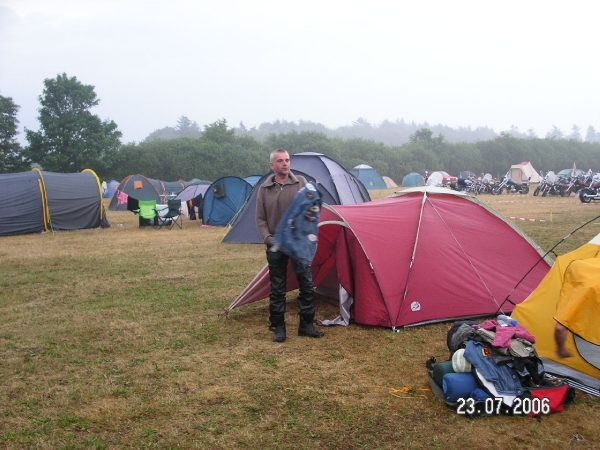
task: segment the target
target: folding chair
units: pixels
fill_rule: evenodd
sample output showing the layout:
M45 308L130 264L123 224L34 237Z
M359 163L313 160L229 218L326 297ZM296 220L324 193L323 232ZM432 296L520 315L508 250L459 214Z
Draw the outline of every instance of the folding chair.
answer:
M156 207L156 200L138 200L139 208L132 211L139 216L139 227L149 226L156 227L159 225L158 218L158 211Z
M165 213L159 213L157 217L158 221L158 228L166 227L167 229L171 229L175 224L182 230L183 224L181 206L181 201L176 199L172 199L167 201L167 209Z

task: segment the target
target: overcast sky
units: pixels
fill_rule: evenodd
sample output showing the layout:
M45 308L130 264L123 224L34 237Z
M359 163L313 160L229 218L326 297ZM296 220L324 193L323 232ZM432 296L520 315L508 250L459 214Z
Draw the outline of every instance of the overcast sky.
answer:
M94 87L101 104L91 110L102 119L114 120L123 134L123 143L141 140L157 129L175 125L182 115L203 126L225 118L232 127L244 123L248 128L277 120L319 122L330 128L347 125L362 117L375 126L385 120L475 127L486 126L499 133L514 125L523 133L532 127L541 138L555 125L568 135L575 123L584 135L590 125L600 132L600 0L447 1L349 0L211 0L0 0L0 93L20 105L19 126L38 131L37 111L44 80L64 73Z

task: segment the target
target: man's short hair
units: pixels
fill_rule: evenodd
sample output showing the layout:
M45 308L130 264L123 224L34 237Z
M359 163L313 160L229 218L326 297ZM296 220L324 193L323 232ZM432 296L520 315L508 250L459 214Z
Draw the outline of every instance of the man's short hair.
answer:
M282 148L279 148L275 150L270 154L270 163L273 163L275 159L275 155L278 153L288 153L287 150L286 150Z

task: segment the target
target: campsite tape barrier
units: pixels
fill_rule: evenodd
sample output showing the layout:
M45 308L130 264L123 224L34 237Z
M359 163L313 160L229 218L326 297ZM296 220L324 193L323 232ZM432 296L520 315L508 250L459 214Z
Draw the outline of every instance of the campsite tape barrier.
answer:
M523 218L521 217L512 216L508 216L508 218L515 220L525 221L534 222L546 222L546 220L542 219Z
M523 200L500 200L496 202L499 203L540 203L545 204L543 203L554 204L560 204L573 203L567 200L553 201L540 200L530 199L525 199ZM578 200L575 196L574 198Z
M516 220L532 222L547 222L547 220L541 219L526 218L513 216L508 216L509 219ZM600 225L600 223L596 222L592 223L595 225Z

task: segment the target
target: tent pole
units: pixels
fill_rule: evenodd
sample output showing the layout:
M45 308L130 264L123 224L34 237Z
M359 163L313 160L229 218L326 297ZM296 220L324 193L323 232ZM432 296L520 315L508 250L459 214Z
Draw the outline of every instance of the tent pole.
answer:
M502 305L508 301L515 306L515 303L510 300L510 296L513 294L516 289L520 284L534 268L552 252L559 245L580 229L586 226L592 222L600 218L600 215L598 215L583 224L572 231L564 237L542 256L525 274L518 282L513 288L499 308L494 315L496 315L502 311Z

